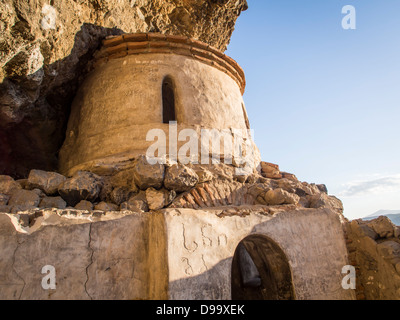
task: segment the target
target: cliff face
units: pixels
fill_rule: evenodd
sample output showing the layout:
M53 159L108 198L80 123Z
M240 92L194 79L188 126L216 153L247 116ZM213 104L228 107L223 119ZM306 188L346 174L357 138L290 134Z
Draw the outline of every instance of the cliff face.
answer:
M93 54L99 47L101 40L110 35L140 32L158 32L166 34L185 35L205 42L223 51L227 48L237 18L243 10L247 9L246 0L148 0L116 1L107 0L61 1L27 0L0 0L0 51L0 173L24 178L31 168L48 169L55 169L57 165L57 152L63 143L71 102L92 58Z

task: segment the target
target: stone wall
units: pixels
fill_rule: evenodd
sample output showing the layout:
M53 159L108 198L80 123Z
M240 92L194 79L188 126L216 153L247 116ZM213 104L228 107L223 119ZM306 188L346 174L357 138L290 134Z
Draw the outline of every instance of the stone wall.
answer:
M27 179L14 180L11 176L0 176L0 211L13 214L18 214L27 210L38 210L51 208L93 211L103 213L109 211L137 210L144 212L166 208L178 208L197 209L249 205L261 205L265 213L274 213L295 208L328 208L334 211L343 222L343 207L340 200L327 194L326 186L300 182L293 175L289 178L270 178L265 174L260 175L257 171L244 175L238 175L234 166L222 164L216 165L149 164L143 156L129 162L125 168L111 167L94 167L103 174L101 175L86 171L79 171L67 177L58 173L32 169ZM19 218L29 225L30 215L22 214Z
M102 168L103 175L81 170L69 177L53 172L31 170L28 179L15 180L8 176L0 176L0 282L2 298L9 299L229 299L231 295L231 280L233 258L238 244L252 234L270 239L283 255L290 268L290 278L285 280L293 285L293 297L297 299L353 299L355 293L341 288L342 267L348 264L342 224L343 220L341 201L327 194L326 186L300 182L294 175L279 171L279 166L269 163L262 163L261 174L257 171L247 175L236 175L234 165L214 165L150 164L145 157L139 157L124 168ZM41 271L45 265L55 266L57 276L57 290L44 290L40 284L44 276ZM279 268L270 274L282 275ZM274 256L268 257L274 267Z
M148 214L136 214L131 212L127 215L110 212L103 218L76 212L69 213L55 210L44 210L32 223L31 227L22 227L14 217L0 213L0 299L57 300L114 299L145 299L166 298L166 290L167 286L163 260L165 256L164 252L158 252L157 235L149 239L153 231L162 232L162 225L152 222L158 217ZM42 281L46 274L42 274L42 268L47 265L54 266L56 274L56 290L43 290Z
M362 300L396 300L400 299L400 227L395 226L385 215L371 221L354 220L346 224L346 234L349 253L350 264L356 267L356 285L357 299Z
M238 209L235 215L231 210L231 215L224 215L223 210L207 211L195 211L186 209L168 210L165 214L168 238L169 292L169 299L231 299L231 274L232 258L239 242L251 234L256 234L268 236L280 246L287 256L291 269L296 299L302 300L325 299L354 299L354 292L342 289L341 284L342 278L341 271L343 266L347 264L347 254L340 222L336 214L327 209L319 210L312 209L281 212L274 215L266 214L262 209L248 208L247 211Z
M354 299L353 292L341 289L341 267L347 263L345 242L338 215L327 209L315 209L295 210L273 214L267 214L255 207L251 208L236 207L234 213L224 214L224 210L167 209L148 213L120 212L107 212L103 215L89 214L84 211L44 210L32 218L28 227L11 214L0 214L0 298L5 299L167 299L231 299L231 266L235 248L242 239L251 234L265 235L273 239L287 256L291 269L296 299ZM47 290L42 288L42 280L46 275L41 272L45 265L54 266L56 271L56 288Z

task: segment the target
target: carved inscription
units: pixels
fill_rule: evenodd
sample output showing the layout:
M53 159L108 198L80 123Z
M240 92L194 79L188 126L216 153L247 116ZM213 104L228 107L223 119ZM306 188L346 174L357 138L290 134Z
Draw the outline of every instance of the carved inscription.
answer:
M200 224L195 226L182 224L182 240L184 249L189 254L181 257L183 272L189 276L195 273L201 273L207 271L209 268L207 264L207 250L215 250L219 247L227 246L228 242L228 236L224 233L217 233L212 224ZM194 253L196 255L190 255Z

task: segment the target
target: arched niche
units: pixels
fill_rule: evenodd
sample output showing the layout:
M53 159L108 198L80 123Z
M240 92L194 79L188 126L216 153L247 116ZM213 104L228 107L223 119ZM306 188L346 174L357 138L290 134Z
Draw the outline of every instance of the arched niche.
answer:
M233 300L294 300L295 296L290 265L286 255L277 243L265 235L250 235L241 241L237 247L232 262L231 285L231 294Z

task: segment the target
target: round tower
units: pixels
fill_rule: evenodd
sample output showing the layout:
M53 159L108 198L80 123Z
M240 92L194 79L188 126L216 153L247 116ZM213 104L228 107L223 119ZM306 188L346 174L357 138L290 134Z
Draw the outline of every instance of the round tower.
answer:
M171 134L170 124L176 124L176 136L178 149L187 142L180 133L191 130L201 137L203 129L212 129L233 136L235 130L245 131L250 129L242 96L245 88L245 73L235 61L218 50L202 42L182 36L174 36L149 33L145 34L127 34L110 38L103 42L103 46L96 55L93 69L83 83L73 102L64 144L60 152L60 171L69 175L79 170L106 170L123 166L139 155L145 154L155 140L149 140L149 131L157 129L165 133L167 154L169 150ZM230 158L225 149L220 152L221 158Z

